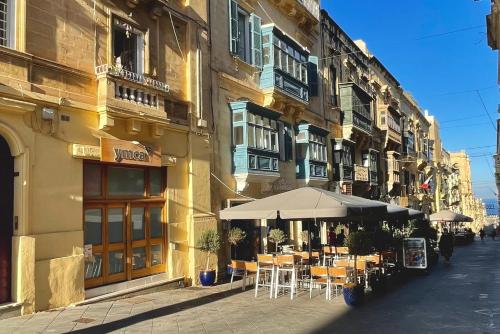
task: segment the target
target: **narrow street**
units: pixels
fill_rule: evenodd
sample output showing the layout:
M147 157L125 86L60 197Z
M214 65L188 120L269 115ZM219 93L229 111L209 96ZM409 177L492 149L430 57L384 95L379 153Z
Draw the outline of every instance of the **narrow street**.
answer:
M318 332L362 333L366 332L375 333L500 333L500 240L493 241L489 238L483 243L477 240L472 245L456 248L449 266L443 264L442 257L438 266L427 276L417 277L393 292L369 303L362 308L346 313L343 317L335 319L328 325L317 331Z
M103 302L87 306L73 307L0 321L0 333L63 333L72 331L76 333L284 333L500 333L500 241L487 240L483 243L477 241L472 245L456 249L451 265L447 266L441 263L428 275L414 278L385 295L377 298L371 298L362 308L352 309L347 307L341 297L327 303L322 295L309 300L308 293L302 292L294 302L285 296L271 301L263 290L255 300L253 290L241 292L238 282L230 292L228 284L210 288L190 288L166 291L110 302Z

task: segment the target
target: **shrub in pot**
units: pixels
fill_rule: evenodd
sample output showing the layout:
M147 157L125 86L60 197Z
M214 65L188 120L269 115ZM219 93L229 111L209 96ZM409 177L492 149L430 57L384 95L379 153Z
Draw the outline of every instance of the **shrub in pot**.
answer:
M275 244L275 251L278 252L278 245L284 242L286 239L285 233L282 230L278 229L273 229L269 232L268 239Z
M205 270L201 270L199 274L200 283L204 286L209 286L215 283L216 274L215 270L210 268L210 260L211 254L215 254L219 250L221 246L221 242L219 233L216 230L210 229L202 232L197 242L197 248L202 251L206 253L207 256Z
M350 233L346 241L346 244L349 249L349 253L354 256L354 282L352 283L346 284L343 290L344 299L347 305L352 306L358 306L362 304L364 300L364 287L362 284L358 284L357 261L357 257L370 254L372 248L372 244L371 233L364 231L355 231Z
M234 227L229 230L228 237L228 241L231 246L231 259L233 259L233 253L232 251L234 247L234 259L238 258L237 257L237 245L241 243L246 237L246 233L242 229L237 227ZM233 270L231 266L232 265L228 265L228 274L231 275Z

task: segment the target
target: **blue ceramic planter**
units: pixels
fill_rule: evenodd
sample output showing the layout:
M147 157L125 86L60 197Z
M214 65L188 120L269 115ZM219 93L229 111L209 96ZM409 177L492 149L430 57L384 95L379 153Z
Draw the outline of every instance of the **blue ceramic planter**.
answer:
M343 289L343 293L344 299L346 304L353 307L362 305L364 301L364 287L361 285L357 285L353 287L344 287Z
M201 285L204 286L210 286L214 284L215 282L216 274L214 270L209 270L211 271L200 271L199 277Z

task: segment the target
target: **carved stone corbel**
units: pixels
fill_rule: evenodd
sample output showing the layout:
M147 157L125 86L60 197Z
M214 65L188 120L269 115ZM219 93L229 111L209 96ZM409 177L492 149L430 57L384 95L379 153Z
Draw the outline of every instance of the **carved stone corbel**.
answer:
M163 12L163 7L158 5L153 5L150 9L150 16L153 20L157 20L162 16Z

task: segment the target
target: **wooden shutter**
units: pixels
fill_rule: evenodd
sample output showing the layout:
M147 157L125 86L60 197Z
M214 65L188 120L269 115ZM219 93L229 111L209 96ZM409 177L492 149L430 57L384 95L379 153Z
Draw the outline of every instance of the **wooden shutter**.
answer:
M251 29L251 49L252 53L251 58L252 64L260 68L262 67L262 45L261 22L261 18L253 13L250 15Z
M237 54L238 46L238 39L239 35L238 26L238 6L236 0L229 0L229 36L230 34L229 42L230 52L234 54Z
M308 69L308 76L309 92L309 96L319 96L319 90L318 69L318 57L314 56L309 56Z

